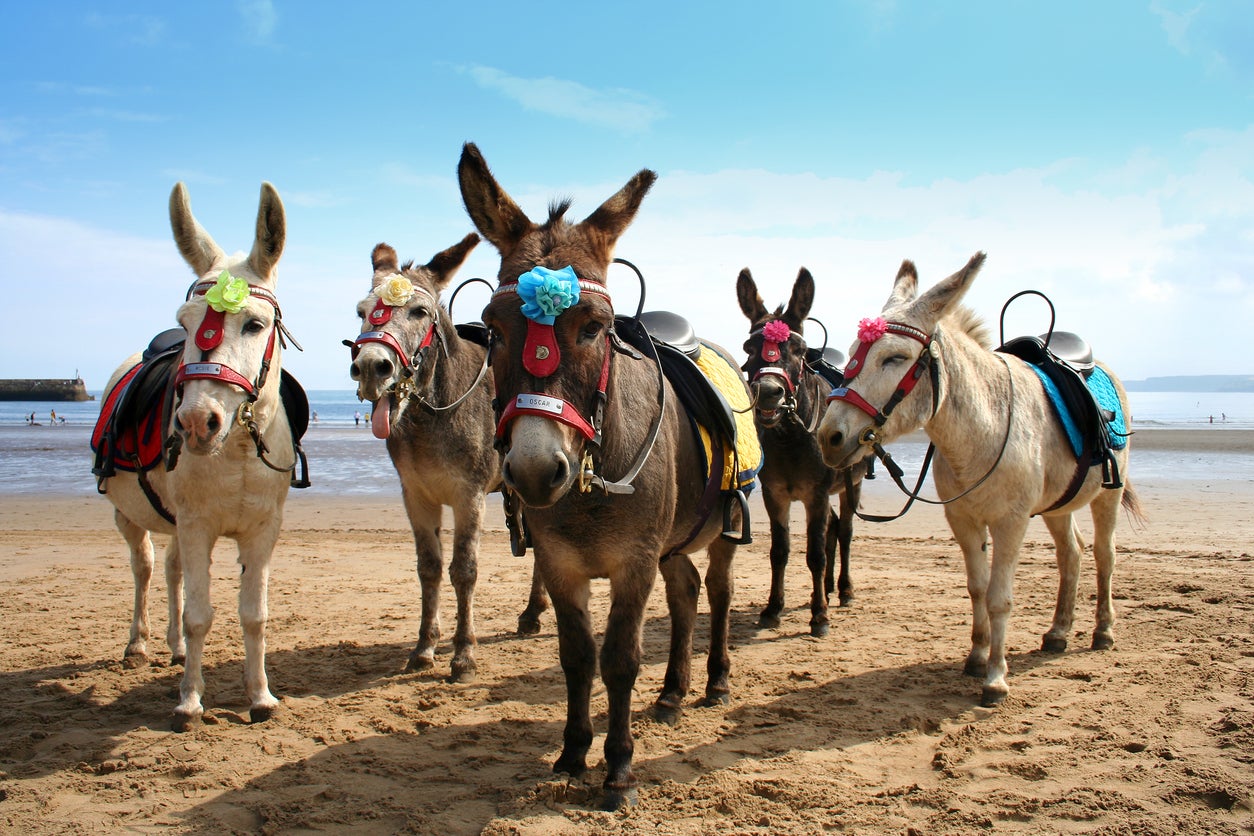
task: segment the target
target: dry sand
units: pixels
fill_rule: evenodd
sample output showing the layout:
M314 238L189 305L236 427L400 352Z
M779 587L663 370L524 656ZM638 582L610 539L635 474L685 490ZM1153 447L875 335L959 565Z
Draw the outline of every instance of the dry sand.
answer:
M3 649L0 653L0 822L8 832L352 833L824 833L895 834L1036 833L1173 834L1254 833L1254 480L1247 474L1205 482L1139 482L1151 522L1143 530L1121 521L1115 651L1087 651L1093 604L1092 563L1085 562L1073 649L1059 656L1036 652L1052 611L1057 576L1043 524L1033 523L1018 577L1010 638L1011 696L996 710L978 708L979 684L960 675L971 621L960 559L937 508L917 506L904 521L860 526L854 545L855 603L835 613L829 638L808 636L807 576L795 525L787 611L779 630L754 628L769 582L764 514L755 516L756 543L737 554L731 706L689 710L676 728L656 724L644 711L661 684L667 632L664 604L655 592L645 633L646 663L636 688L636 770L641 782L639 806L615 815L589 809L604 776L598 735L586 784L551 775L564 718L564 691L551 612L539 637L518 638L512 633L526 594L530 561L512 557L494 511L480 558L478 680L470 685L447 684L447 644L433 674L400 673L419 626L412 546L398 497L328 500L293 492L272 571L268 669L283 706L270 722L246 724L233 546L220 545L213 573L217 618L206 649L206 724L182 735L167 730L181 669L164 665L130 671L121 664L132 598L127 556L103 498L5 497L0 513ZM1251 449L1254 432L1138 433L1144 449ZM165 588L158 572L153 603L154 649L163 659ZM603 734L605 701L598 682L593 716ZM452 595L444 596L445 633L452 623ZM602 624L606 587L599 585L595 603Z

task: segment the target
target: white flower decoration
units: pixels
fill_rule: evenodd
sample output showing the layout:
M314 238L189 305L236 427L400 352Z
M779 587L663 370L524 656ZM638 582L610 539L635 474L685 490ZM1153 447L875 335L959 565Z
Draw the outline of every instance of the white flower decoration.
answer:
M415 292L414 284L408 278L399 274L390 277L383 282L379 290L379 297L388 305L394 307L404 305L411 299Z

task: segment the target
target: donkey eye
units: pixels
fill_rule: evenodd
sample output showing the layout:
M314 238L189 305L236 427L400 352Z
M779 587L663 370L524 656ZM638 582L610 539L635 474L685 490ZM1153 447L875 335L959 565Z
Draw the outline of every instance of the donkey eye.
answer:
M600 336L605 327L599 322L594 320L587 323L583 328L581 334L581 339L586 340L591 340Z
M409 309L408 312L409 317L415 319L419 319L430 316L429 310L423 306L416 306Z
M264 330L266 326L265 322L256 318L251 318L243 326L243 333L250 335L257 334Z
M889 356L882 362L882 366L886 368L893 365L907 362L909 359L905 354L895 354Z

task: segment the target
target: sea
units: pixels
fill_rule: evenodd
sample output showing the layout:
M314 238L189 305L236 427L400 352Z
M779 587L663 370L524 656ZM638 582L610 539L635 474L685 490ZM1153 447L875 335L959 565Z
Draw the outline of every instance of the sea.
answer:
M102 402L102 392L94 391L95 400L82 402L0 401L0 494L96 494L89 438ZM367 418L369 405L358 402L354 392L346 390L309 390L312 421L303 443L309 462L312 494L355 495L399 492L399 483L382 442L372 436ZM1254 429L1254 393L1129 392L1134 429ZM1180 452L1149 449L1135 452L1133 472L1142 477L1204 480L1222 474L1247 481L1254 477L1254 455L1214 451ZM908 475L918 472L927 445L905 439L889 449Z

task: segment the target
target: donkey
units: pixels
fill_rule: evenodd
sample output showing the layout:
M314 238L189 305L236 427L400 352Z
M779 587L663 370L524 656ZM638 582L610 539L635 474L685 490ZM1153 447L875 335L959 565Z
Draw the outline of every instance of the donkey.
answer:
M749 378L755 406L754 416L766 461L760 473L765 508L770 519L772 580L770 596L758 619L761 627L778 627L785 604L784 575L790 552L790 508L793 501L802 501L806 512L806 559L812 578L810 634L821 637L829 632L828 598L838 588L840 606L848 606L854 596L849 567L853 523L868 462L857 462L846 471L827 467L813 433L824 407L823 399L832 385L809 367L803 329L813 303L815 288L811 273L803 267L799 272L786 310L781 304L772 314L765 307L749 268L742 269L736 282L739 307L751 324L750 336L743 346L749 357L743 368ZM840 514L831 509L829 496L839 494ZM840 554L839 579L834 579L837 546Z
M160 431L166 436L166 466L132 472L119 471L101 480L100 488L115 508L115 523L130 548L135 590L133 618L124 660L131 667L148 664L148 589L155 560L149 531L172 535L165 556L170 618L167 637L175 663L185 662L173 727L181 732L203 715L202 654L214 614L209 595L211 554L219 536L236 540L241 571L238 605L245 647L244 684L253 724L268 719L279 703L269 688L265 667L269 569L298 452L280 394L282 327L276 291L276 268L285 243L285 212L274 186L263 182L251 253L228 256L194 218L184 184L176 184L168 203L174 238L181 253L197 277L176 317L187 334L174 384L172 415ZM111 393L127 372L141 365L138 353L117 368L106 389Z
M631 222L657 174L643 169L583 221L572 224L564 218L570 201L552 203L546 223L535 225L496 181L476 145L465 144L458 169L462 198L475 227L500 251L499 287L482 315L491 337L504 482L522 501L540 572L554 605L568 702L563 747L553 771L582 776L593 737L589 703L598 654L588 606L592 578L609 578L611 604L599 661L609 703L603 807L610 810L635 802L637 781L632 769L631 698L641 661L643 611L661 565L672 627L668 665L654 709L659 720L676 722L689 689L692 641L701 577L688 554L705 547L709 561L705 583L710 600L711 630L704 705L724 704L730 700L728 638L735 544L722 536L719 514L703 522L697 508L706 486L702 451L670 383L654 363L620 341L606 279L614 244ZM732 375L747 404L747 393L738 375Z
M1006 629L1013 602L1013 579L1029 518L1041 515L1054 541L1060 578L1053 621L1041 644L1044 651L1063 652L1072 628L1082 543L1073 513L1089 505L1093 521L1097 585L1096 625L1091 638L1093 650L1113 648L1112 576L1115 560L1115 528L1120 505L1139 520L1142 506L1130 484L1117 478L1127 472L1129 451L1125 442L1111 452L1116 478L1103 484L1103 470L1078 459L1035 371L1019 358L991 350L984 323L968 308L959 304L986 259L979 252L960 270L918 296L916 268L904 261L880 318L863 320L846 369L846 388L834 390L816 435L827 463L846 467L899 436L922 427L936 448L935 481L950 526L964 556L973 616L972 643L964 673L983 678L982 705L998 705L1007 695ZM1129 414L1127 396L1115 375L1101 363L1095 365L1109 381L1126 421ZM989 535L992 541L991 565L987 552Z
M349 374L357 383L358 398L371 402L371 425L374 436L386 440L387 449L401 482L403 500L414 534L422 602L420 636L405 668L410 671L431 669L440 635L439 602L443 563L439 531L445 505L452 507L455 526L450 576L457 598L457 625L453 643L451 681L471 681L476 673L473 597L477 580L477 558L486 493L500 489L500 467L493 441L492 383L486 372L486 346L460 337L438 296L480 239L473 232L420 267L399 263L395 249L381 242L371 255L373 274L370 293L356 306L363 330L354 342L345 341L354 353ZM548 605L544 591L535 576L529 608L520 619L520 632L538 632L540 614Z

